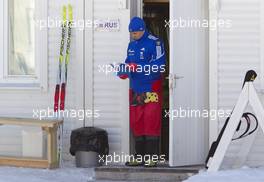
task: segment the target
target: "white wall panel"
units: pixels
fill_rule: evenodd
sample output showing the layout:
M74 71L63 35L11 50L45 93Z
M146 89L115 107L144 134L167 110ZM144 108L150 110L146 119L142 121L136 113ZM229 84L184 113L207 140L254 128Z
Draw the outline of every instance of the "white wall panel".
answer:
M94 20L98 20L119 19L120 23L120 31L114 32L94 31L93 34L93 108L100 111L100 117L94 118L93 125L108 130L109 138L110 153L117 152L127 152L128 145L124 145L128 139L125 135L128 135L128 130L125 129L129 126L128 113L128 82L120 80L112 73L106 74L99 71L99 65L107 65L111 63L117 63L124 62L129 38L128 26L129 20L129 16L126 14L124 9L119 9L118 0L95 0L93 6L94 12L93 16Z
M261 88L260 81L263 76L262 69L263 63L262 56L264 53L260 51L262 50L261 33L261 13L264 9L261 9L261 0L221 0L221 4L219 10L218 19L232 20L232 27L228 29L220 28L218 29L217 52L218 52L217 59L218 98L217 96L218 109L232 109L234 106L238 98L246 71L253 68L258 74L258 78L254 84L257 89ZM263 136L258 136L259 140L255 141L247 161L247 164L253 165L259 163L264 164L264 159L263 154L264 150L263 143ZM237 153L239 152L241 143L245 140L242 140L238 142L232 142L225 159L225 165L234 162ZM226 118L220 118L218 126L219 130L221 129ZM258 156L257 161L255 156Z

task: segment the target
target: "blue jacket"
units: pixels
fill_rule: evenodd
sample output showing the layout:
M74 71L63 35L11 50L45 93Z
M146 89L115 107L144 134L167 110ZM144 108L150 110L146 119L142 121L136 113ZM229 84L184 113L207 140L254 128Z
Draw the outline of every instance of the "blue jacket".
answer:
M158 38L152 35L145 31L144 35L138 40L131 41L128 46L127 53L127 57L125 63L133 63L137 64L137 71L131 73L130 78L130 87L134 92L139 93L148 92L152 92L152 84L157 80L161 79L162 74L165 70L165 64L166 58L165 54L164 45L162 41Z

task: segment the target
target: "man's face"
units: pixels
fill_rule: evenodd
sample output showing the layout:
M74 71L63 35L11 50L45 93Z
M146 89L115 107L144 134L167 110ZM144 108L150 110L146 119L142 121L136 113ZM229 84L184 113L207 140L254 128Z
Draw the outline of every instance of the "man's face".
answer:
M144 32L145 31L138 31L136 32L131 32L131 35L132 39L137 40L138 40L143 36Z

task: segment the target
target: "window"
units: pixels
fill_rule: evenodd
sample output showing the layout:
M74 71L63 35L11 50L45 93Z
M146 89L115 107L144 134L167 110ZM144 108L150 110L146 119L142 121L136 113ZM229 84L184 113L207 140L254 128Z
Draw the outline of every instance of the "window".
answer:
M45 89L47 85L47 29L40 29L36 25L35 21L45 19L47 18L47 1L45 0L37 1L39 0L2 0L0 6L2 14L0 16L2 24L0 27L0 35L3 41L0 46L1 50L0 52L2 59L0 65L0 88L12 87L13 88L40 88Z
M34 0L9 0L9 8L8 6L9 14L9 42L9 56L8 63L7 67L8 75L13 76L21 75L26 76L31 76L36 75L36 68L34 56L35 45L35 41L34 37L35 33L34 28L34 20L35 4Z

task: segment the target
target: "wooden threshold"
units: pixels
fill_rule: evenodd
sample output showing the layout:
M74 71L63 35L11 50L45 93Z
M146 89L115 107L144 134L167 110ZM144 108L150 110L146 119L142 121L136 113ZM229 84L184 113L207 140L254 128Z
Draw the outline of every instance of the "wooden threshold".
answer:
M143 166L135 167L130 167L123 165L114 165L110 166L103 166L95 168L95 176L96 180L105 180L110 181L108 180L117 181L156 181L169 182L173 181L177 182L182 181L187 179L191 176L196 174L200 171L199 170L204 168L204 166L198 166L176 167L162 167L160 166L152 168L142 167Z

